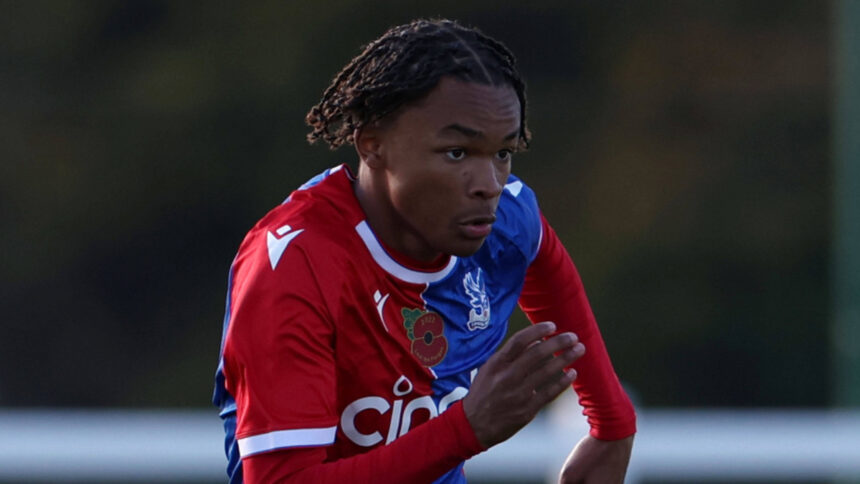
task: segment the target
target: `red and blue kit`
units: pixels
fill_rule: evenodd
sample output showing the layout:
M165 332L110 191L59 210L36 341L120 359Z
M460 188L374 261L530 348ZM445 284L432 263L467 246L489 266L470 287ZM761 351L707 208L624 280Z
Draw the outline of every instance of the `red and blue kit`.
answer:
M533 192L520 180L511 175L500 199L493 228L478 252L468 257L447 256L430 264L418 264L387 248L371 229L353 191L354 178L344 164L314 177L258 222L245 238L230 269L220 362L216 375L214 402L220 407L225 429L230 482L464 483L463 462L483 450L460 405L479 367L493 354L506 335L508 319L518 303L532 322L554 321L560 331L574 331L587 348L586 354L573 365L579 374L574 384L595 438L613 441L635 433L635 413L613 370L574 265L539 210Z

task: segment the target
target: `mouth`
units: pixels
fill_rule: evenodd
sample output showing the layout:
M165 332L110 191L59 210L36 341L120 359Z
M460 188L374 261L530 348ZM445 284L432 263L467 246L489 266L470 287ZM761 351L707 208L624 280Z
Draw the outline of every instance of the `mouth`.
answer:
M459 223L459 226L466 237L472 239L482 239L488 236L492 230L492 226L496 219L492 214L487 216L482 216L470 217Z

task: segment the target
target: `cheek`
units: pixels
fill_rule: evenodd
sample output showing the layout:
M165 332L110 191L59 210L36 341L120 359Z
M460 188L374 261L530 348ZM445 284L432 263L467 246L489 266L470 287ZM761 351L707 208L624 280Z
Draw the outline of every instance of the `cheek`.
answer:
M395 207L407 221L417 228L437 229L449 223L450 218L454 215L457 196L451 184L432 177L427 177L418 183L400 185L393 196Z
M506 163L499 163L495 164L495 173L497 181L500 185L505 185L511 173L512 166L510 162Z
M405 218L412 224L418 226L434 225L440 214L438 208L442 203L444 197L430 187L425 186L423 187L419 186L412 189L400 192L395 203L398 209Z

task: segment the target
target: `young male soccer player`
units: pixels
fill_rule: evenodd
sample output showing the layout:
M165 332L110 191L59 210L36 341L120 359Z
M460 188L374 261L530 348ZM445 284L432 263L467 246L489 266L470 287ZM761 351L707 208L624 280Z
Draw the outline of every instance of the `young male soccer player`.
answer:
M561 482L622 483L635 433L635 414L615 375L573 263L538 208L534 193L511 173L511 155L529 143L524 88L511 53L497 41L449 20L421 20L391 29L343 68L308 116L311 142L321 138L334 147L353 143L360 159L356 176L343 164L312 179L266 216L247 234L231 267L221 357L216 379L215 402L223 411L230 482L394 483L463 482L462 461L512 436L572 382L592 428L567 459L561 474ZM516 333L500 348L511 312L517 302L535 324Z

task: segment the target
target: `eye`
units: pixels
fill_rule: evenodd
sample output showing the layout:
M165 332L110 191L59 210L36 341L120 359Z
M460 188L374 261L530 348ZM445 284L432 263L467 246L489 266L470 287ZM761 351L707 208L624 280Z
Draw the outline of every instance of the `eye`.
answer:
M508 162L511 161L513 152L509 149L504 149L499 151L496 155L499 160L504 162Z
M446 155L452 160L459 161L465 159L466 153L464 149L456 148L446 151Z

